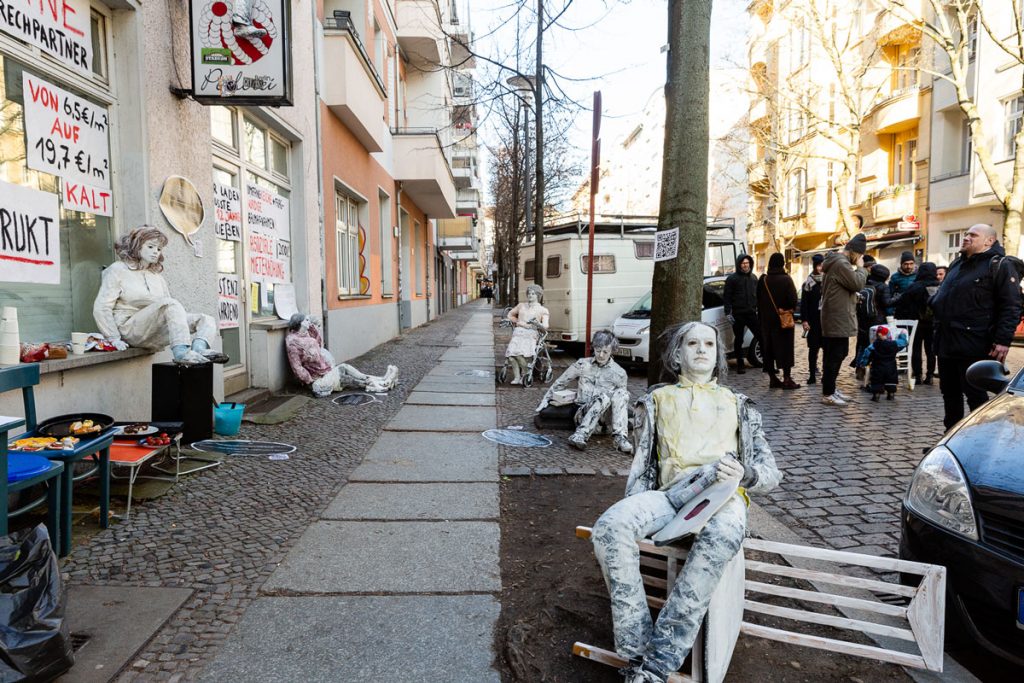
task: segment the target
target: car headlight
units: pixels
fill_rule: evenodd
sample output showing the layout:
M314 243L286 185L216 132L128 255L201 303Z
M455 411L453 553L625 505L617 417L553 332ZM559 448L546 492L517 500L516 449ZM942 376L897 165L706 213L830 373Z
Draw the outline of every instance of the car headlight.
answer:
M650 326L648 325L638 330L638 334L643 335L649 334Z
M965 477L953 454L944 446L936 446L922 461L916 469L904 502L906 506L922 517L944 528L976 541L978 537L974 511Z

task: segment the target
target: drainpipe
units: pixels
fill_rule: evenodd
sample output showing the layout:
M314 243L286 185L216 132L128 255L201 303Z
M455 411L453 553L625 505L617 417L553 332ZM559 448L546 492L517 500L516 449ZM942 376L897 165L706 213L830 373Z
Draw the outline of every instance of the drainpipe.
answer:
M322 330L324 347L329 348L328 303L327 298L326 275L325 216L323 176L323 156L322 133L320 80L320 73L322 66L314 53L315 116L317 171L318 192L319 240L321 268L320 275L321 298L323 321ZM311 3L312 25L315 27L320 26L316 11L316 3Z

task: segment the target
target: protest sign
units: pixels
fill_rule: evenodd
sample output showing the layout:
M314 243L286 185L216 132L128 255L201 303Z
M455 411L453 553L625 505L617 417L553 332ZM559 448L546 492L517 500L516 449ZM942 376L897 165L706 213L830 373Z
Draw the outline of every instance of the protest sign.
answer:
M58 197L53 194L0 181L0 281L7 282L49 284L60 284L60 246Z
M249 232L249 262L251 279L255 282L273 283L290 281L290 237L289 200L273 191L253 183L247 183L246 190L247 225ZM270 302L263 302L264 306Z
M240 281L237 275L218 273L218 317L220 330L239 327L241 305L240 300Z
M241 241L242 237L241 206L241 193L237 188L215 182L213 186L214 202L214 231L218 238L231 241Z
M39 0L16 2L0 2L0 31L36 46L81 73L92 76L92 38L90 26L90 9L88 0Z

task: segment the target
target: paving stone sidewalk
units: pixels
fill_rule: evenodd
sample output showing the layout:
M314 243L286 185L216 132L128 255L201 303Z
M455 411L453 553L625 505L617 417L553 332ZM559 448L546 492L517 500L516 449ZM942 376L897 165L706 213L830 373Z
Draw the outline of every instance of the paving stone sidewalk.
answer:
M472 302L352 360L353 365L370 373L382 373L389 363L399 366L401 384L380 402L364 407L334 405L329 398L311 401L307 410L287 423L274 426L244 425L240 438L270 440L295 444L299 449L286 461L271 461L265 458L229 458L220 468L189 476L162 498L133 506L132 517L76 546L61 568L66 581L77 585L178 587L191 589L193 594L118 677L118 682L137 681L194 680L219 651L265 583L311 525L322 517L340 490L377 441L386 423L398 414L413 387L436 366L441 355L463 345L458 336L469 320L485 308ZM348 611L345 622L334 623L323 633L339 642L346 629L358 627L358 614Z

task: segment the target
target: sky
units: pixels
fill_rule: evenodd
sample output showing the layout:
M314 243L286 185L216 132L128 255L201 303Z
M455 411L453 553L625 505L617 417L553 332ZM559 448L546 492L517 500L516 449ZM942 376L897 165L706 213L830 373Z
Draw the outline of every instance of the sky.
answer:
M559 23L577 30L552 29L544 36L545 65L571 79L594 79L576 82L563 79L562 83L573 98L589 107L594 89L602 92L602 138L605 145L615 142L635 127L637 118L652 94L665 83L666 56L662 49L667 42L668 4L666 0L575 0ZM746 0L715 0L712 18L712 67L744 66L746 62ZM518 0L470 0L471 24L476 40L476 51L485 56L508 55L514 42L515 24L510 19ZM590 111L582 111L578 116L570 138L576 148L588 152L592 121ZM495 140L491 121L482 122L483 139L490 142ZM561 7L564 0L547 0L552 7ZM485 157L482 161L485 174L489 162ZM532 9L535 0L526 0L526 5Z

